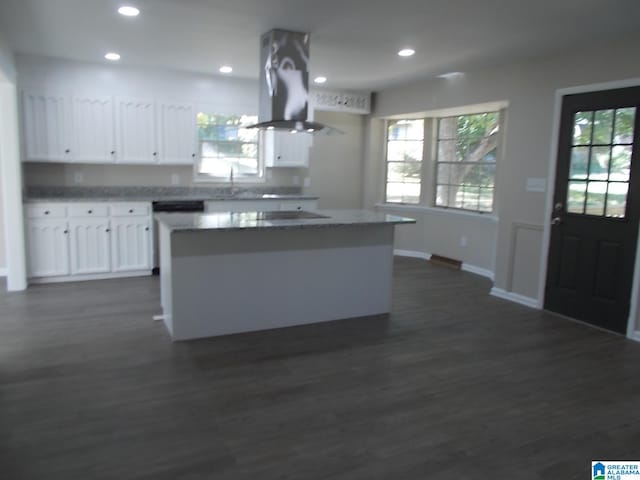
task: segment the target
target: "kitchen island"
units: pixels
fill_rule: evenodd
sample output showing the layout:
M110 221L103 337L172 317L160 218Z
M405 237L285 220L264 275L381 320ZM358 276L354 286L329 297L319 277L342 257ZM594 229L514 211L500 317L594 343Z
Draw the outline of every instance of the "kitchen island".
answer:
M333 211L278 211L270 212L162 214L156 215L160 231L160 256L161 298L164 322L174 340L183 340L387 313L391 307L394 226L399 224L416 223L413 219L362 210L337 210Z

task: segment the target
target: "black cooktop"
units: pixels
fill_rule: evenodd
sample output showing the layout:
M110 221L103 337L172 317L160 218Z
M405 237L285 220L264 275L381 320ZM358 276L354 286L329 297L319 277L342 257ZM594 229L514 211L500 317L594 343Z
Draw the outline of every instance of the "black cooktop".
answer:
M266 221L273 220L288 220L309 219L330 218L330 217L311 212L296 210L294 211L269 211L247 212L241 214L256 220L262 220Z

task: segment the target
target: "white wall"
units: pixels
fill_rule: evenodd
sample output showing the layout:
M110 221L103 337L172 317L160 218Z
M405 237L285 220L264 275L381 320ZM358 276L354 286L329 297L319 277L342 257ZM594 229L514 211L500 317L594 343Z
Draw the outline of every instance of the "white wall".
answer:
M0 268L7 271L7 289L11 291L26 289L26 270L24 248L24 239L22 211L22 181L20 163L17 105L17 92L15 84L16 73L13 54L4 39L0 36L0 191L0 241Z
M313 145L310 152L310 161L309 176L312 184L304 190L306 194L319 196L319 207L325 209L357 209L362 208L362 182L364 119L361 115L331 112L316 112L314 120L336 128L342 131L345 135L316 135L313 140Z
M629 60L637 57L640 36L635 35L587 49L569 52L550 57L526 61L516 64L466 72L463 78L452 80L430 79L382 91L377 94L374 115L378 117L453 108L482 103L508 101L508 106L504 142L504 157L498 168L497 179L496 204L499 221L496 234L495 267L495 283L496 287L535 299L539 298L538 281L541 271L541 258L545 217L546 193L526 192L527 177L547 178L548 173L555 95L556 90L567 87L640 77L640 63ZM367 134L364 196L365 206L370 207L382 200L383 171L379 166L383 161L379 145L384 142L384 132L374 119ZM416 231L413 242L424 246L426 252L432 249L427 240L419 239L424 232L444 228L431 218L425 220L424 231ZM454 246L458 240L456 230L446 231L441 240L448 240ZM489 257L483 265L490 266L494 260ZM492 251L487 238L486 254Z

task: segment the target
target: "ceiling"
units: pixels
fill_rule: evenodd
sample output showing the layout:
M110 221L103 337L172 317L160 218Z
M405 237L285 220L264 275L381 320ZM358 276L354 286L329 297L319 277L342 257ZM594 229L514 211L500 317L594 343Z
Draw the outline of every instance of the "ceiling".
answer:
M526 57L548 54L556 50L596 44L606 39L637 31L640 20L640 0L531 0L527 2L506 0L120 0L0 0L0 31L17 53L41 55L93 62L106 62L102 56L109 50L122 54L120 64L159 67L219 75L218 68L224 64L233 65L235 77L258 78L259 36L274 27L311 33L310 75L324 75L329 78L325 88L375 90L423 77L509 62ZM115 12L122 4L134 4L142 11L138 18L125 18ZM396 52L405 45L416 48L416 55L409 58L397 57Z

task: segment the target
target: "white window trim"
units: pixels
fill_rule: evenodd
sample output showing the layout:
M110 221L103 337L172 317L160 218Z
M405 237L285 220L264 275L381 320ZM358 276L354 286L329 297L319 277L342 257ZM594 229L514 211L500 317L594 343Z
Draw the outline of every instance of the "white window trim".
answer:
M455 215L486 220L497 223L499 219L498 190L497 180L499 167L503 163L505 140L505 126L508 102L496 102L491 104L485 104L452 110L425 112L429 116L411 115L397 115L385 118L383 158L383 166L384 170L381 197L381 201L375 204L375 208L398 209L409 211L436 213L444 215ZM496 177L494 183L493 208L491 212L484 212L444 206L436 206L435 201L437 178L437 124L439 119L454 116L470 115L480 113L486 113L491 111L498 112L500 133L498 140L498 153L496 157ZM388 122L399 119L423 119L425 123L425 131L423 149L423 168L421 176L421 194L419 204L386 202L387 164Z

